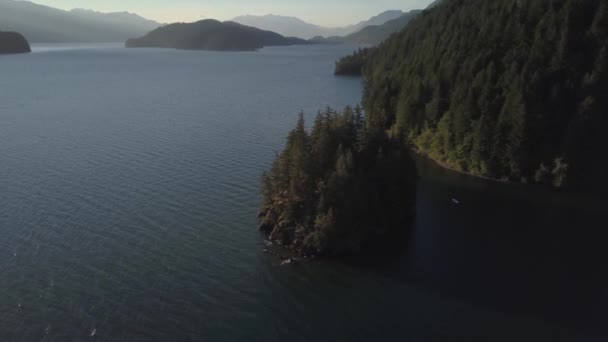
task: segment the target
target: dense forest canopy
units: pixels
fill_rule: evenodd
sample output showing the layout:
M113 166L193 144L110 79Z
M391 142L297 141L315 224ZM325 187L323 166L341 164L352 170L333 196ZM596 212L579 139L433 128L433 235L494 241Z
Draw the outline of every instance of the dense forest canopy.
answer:
M361 76L363 71L363 67L367 64L369 57L373 52L373 48L359 48L358 50L354 51L352 55L348 55L341 58L340 60L336 61L334 75L356 76Z
M608 0L562 0L540 1L502 0L446 0L417 17L399 34L394 35L366 57L364 105L369 122L407 135L420 151L457 169L497 179L543 183L604 192L608 192L608 112Z
M352 255L371 250L387 248L387 243L391 242L403 246L412 220L415 198L416 170L413 162L403 144L396 138L390 138L381 130L365 125L361 110L346 108L341 114L329 108L318 114L310 132L305 129L302 114L296 127L288 136L285 148L277 157L270 171L263 176L263 205L260 230L269 236L270 240L278 242L303 255L339 256Z
M396 233L403 232L413 214L416 170L406 151L411 146L450 167L473 174L497 179L545 184L608 194L608 122L606 93L608 89L608 2L597 0L522 1L518 0L444 0L412 21L405 29L376 48L360 50L336 63L336 74L355 74L362 72L366 82L364 96L365 120L359 110L346 109L341 115L329 109L318 115L310 133L305 130L302 118L288 137L287 144L264 179L264 208L261 214L261 230L277 241L305 255L338 255L356 253L379 241L387 241Z

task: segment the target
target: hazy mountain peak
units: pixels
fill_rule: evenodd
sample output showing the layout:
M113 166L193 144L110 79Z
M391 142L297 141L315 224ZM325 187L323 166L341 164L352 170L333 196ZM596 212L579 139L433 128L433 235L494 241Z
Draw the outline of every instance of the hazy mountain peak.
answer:
M259 15L261 16L253 15L247 15L239 16L231 20L236 22L248 20L250 21L261 20L265 20L274 22L295 23L309 25L315 27L320 27L320 26L309 23L299 18L291 16L286 16L271 14Z
M390 20L396 19L404 14L404 12L400 10L388 10L386 11L381 13L377 15L370 18L369 20L361 22L362 24L363 22L366 26L377 25L381 25L385 23Z
M293 36L307 39L319 35L323 35L325 28L306 22L298 18L294 17L271 14L267 14L265 15L245 15L234 18L232 21L245 25L265 30L276 32L285 36Z
M397 18L385 22L379 25L369 25L354 33L348 35L343 38L342 41L359 45L377 45L394 33L400 31L409 24L410 21L420 14L423 10L414 10L407 12L397 11L401 13Z
M141 35L160 26L160 23L146 19L134 13L124 12L105 13L84 9L75 9L67 11L26 1L0 0L0 30L21 32L30 42L123 42L130 38Z
M120 15L133 17L142 18L144 18L134 13L126 11L108 12L102 12L90 9L78 8L74 8L69 11L69 12L77 14L85 14L106 15Z
M153 20L148 19L141 16L135 13L126 11L112 12L101 12L89 9L76 8L69 11L72 13L77 15L88 16L93 16L99 18L110 18L128 20L132 20L131 24L138 24L145 23L156 26L161 26L162 24Z
M388 10L372 17L368 20L362 21L353 25L331 28L313 24L296 17L272 14L260 15L246 15L235 17L232 21L245 25L254 27L279 33L286 36L290 36L308 39L321 36L327 37L330 36L344 36L358 31L367 26L381 25L391 20L398 18L405 13L400 10Z

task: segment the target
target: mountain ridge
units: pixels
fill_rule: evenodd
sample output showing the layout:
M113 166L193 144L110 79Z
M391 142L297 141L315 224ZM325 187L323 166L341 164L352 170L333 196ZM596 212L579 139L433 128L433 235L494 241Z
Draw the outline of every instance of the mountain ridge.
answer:
M129 38L141 35L153 29L163 24L142 17L136 14L127 12L118 12L106 13L81 9L75 9L68 11L27 1L0 0L0 30L19 32L25 36L28 41L35 43L72 42L123 42Z
M232 21L245 25L259 28L265 30L269 30L283 35L296 37L304 39L310 39L317 36L327 37L336 36L344 36L358 31L365 27L373 25L381 25L388 21L396 19L405 13L400 10L388 10L372 17L354 24L341 27L326 27L310 23L298 17L277 15L273 14L259 15L244 15L233 18Z
M407 26L411 20L412 20L424 10L413 10L402 14L399 18L388 21L381 25L373 25L367 26L358 31L343 37L342 41L349 43L359 45L376 45L387 39L394 33L398 32Z

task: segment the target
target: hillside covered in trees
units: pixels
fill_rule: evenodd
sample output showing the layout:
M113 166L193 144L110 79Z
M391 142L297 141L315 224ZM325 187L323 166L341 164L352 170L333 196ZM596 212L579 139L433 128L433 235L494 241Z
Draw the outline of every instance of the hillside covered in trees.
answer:
M410 229L414 212L416 173L415 166L403 143L396 138L389 138L383 131L364 124L364 120L360 109L346 108L341 114L329 108L317 115L311 131L307 131L301 114L295 129L289 133L285 148L277 157L270 171L262 177L263 202L260 229L271 240L286 246L303 256L335 256L356 255L363 252L392 250L389 245L403 246Z
M358 50L354 51L352 55L348 55L341 58L340 60L336 61L334 75L352 76L361 76L363 71L363 67L367 64L369 57L373 52L374 48L359 48Z
M364 105L368 123L402 133L423 153L455 169L495 179L547 184L590 191L608 192L608 96L608 2L601 0L522 1L518 0L446 0L416 18L399 34L394 35L366 57Z
M152 31L143 37L130 39L126 43L127 47L136 48L145 47L170 48L188 50L213 50L246 51L254 50L269 46L279 46L309 44L307 41L297 38L285 37L274 32L266 31L232 22L222 22L215 20L210 19L191 23L179 23L163 26Z

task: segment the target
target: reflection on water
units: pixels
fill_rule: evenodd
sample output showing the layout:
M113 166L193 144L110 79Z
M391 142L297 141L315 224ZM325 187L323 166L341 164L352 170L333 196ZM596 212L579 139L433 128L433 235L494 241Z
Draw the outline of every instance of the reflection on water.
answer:
M471 299L478 303L520 313L540 314L572 323L601 327L606 315L602 308L608 301L608 289L602 279L608 279L608 271L600 265L608 258L608 252L603 246L604 216L608 207L608 201L561 193L545 189L486 181L442 169L426 159L419 159L418 164L422 177L419 184L419 205L414 267L416 276L423 283L442 291ZM457 198L461 204L455 205L449 198Z
M31 45L32 53L56 52L60 51L73 50L91 50L114 49L123 48L125 43L74 43L68 44L64 43L60 44L54 43L32 43Z

